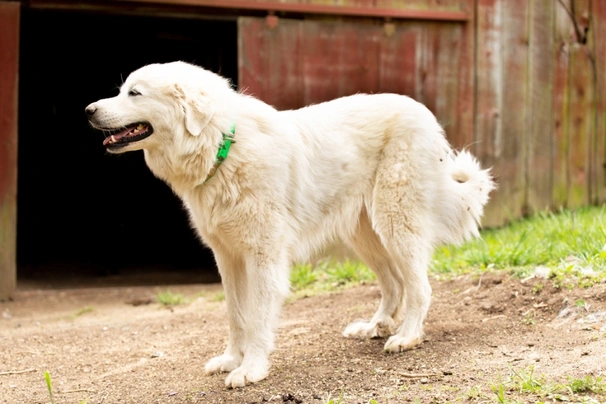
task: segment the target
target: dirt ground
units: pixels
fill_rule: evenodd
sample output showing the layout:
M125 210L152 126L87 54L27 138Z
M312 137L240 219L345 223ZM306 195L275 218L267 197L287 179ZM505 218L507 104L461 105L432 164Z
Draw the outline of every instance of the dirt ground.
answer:
M344 339L340 333L349 322L372 315L378 304L379 292L376 284L362 285L340 292L299 299L285 305L269 378L258 384L235 390L224 388L225 375L206 376L203 370L205 361L223 351L226 340L225 302L212 300L220 285L170 286L171 290L192 297L188 304L167 309L152 299L162 287L123 287L53 290L20 290L11 302L0 303L0 403L50 403L50 398L44 380L44 370L52 376L55 403L259 403L263 402L324 403L343 394L343 403L367 403L373 398L379 403L496 402L496 396L489 387L511 374L511 369L523 370L533 366L537 375L544 375L548 380L566 382L569 377L604 376L606 372L606 284L587 289L553 289L551 281L534 279L524 282L504 275L486 274L481 279L464 277L450 281L432 281L434 297L426 323L426 341L415 350L397 354L383 353L384 339L363 341ZM597 402L606 402L606 395L593 397ZM523 402L534 402L536 398L526 398Z

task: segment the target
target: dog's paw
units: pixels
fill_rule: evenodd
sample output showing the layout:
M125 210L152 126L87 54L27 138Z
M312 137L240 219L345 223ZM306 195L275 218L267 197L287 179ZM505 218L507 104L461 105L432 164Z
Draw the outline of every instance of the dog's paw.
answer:
M380 337L386 337L394 333L395 323L390 317L387 321L371 322L360 321L351 323L347 326L343 332L343 336L349 338L368 339Z
M226 387L231 388L236 388L245 386L247 384L259 382L267 377L269 373L269 366L265 364L256 364L258 365L245 366L241 366L232 371L225 380Z
M239 367L239 363L232 355L224 354L213 358L208 361L205 366L205 371L207 375L223 372L230 372Z
M384 347L384 351L395 352L402 352L411 349L422 342L422 336L408 336L392 335L387 341Z

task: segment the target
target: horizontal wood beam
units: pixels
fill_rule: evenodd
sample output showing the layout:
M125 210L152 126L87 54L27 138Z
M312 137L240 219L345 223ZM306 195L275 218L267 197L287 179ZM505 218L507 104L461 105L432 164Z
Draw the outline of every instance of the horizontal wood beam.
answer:
M315 4L305 3L289 3L269 1L225 0L108 0L103 2L103 8L111 7L112 2L117 7L138 5L143 6L165 6L204 7L218 9L233 9L255 11L264 11L270 13L282 12L304 14L312 14L359 17L374 17L396 19L466 22L471 18L470 13L462 11L419 10L415 9L397 8ZM95 2L44 0L31 0L27 3L30 7L39 8L65 8L69 7L78 8L84 5L94 5L100 2Z

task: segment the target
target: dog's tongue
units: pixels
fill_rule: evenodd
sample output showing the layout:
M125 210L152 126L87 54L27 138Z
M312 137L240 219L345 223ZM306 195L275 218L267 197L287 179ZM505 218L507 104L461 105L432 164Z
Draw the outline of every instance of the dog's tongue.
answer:
M137 135L143 132L147 129L147 125L143 124L133 125L128 127L123 130L108 137L104 139L103 144L104 146L110 144L118 142L122 138L129 136Z
M118 133L112 135L104 139L103 144L104 146L111 143L114 143L120 139L128 135L133 129L134 128L127 128L122 131Z

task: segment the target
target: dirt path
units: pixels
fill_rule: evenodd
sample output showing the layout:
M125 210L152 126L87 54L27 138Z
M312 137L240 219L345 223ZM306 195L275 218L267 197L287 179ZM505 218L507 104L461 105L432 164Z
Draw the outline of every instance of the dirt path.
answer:
M357 341L343 338L340 333L350 321L371 316L378 303L379 293L377 285L360 286L342 292L301 299L285 305L270 377L259 384L236 390L227 390L223 384L225 375L204 376L203 368L206 360L222 351L226 338L225 303L199 297L188 304L170 310L150 301L159 288L118 288L19 292L13 302L0 303L0 403L50 403L42 372L48 370L52 377L56 403L171 403L194 402L223 403L283 402L325 403L329 395L335 399L343 392L343 403L367 403L373 398L379 403L421 402L440 403L459 401L496 402L496 396L489 387L511 374L511 369L523 370L533 366L537 375L544 375L548 380L566 382L568 377L605 376L606 369L606 284L588 289L562 290L553 288L550 281L542 280L542 290L535 279L524 283L501 275L485 275L482 280L465 278L441 282L433 281L434 298L426 324L426 340L418 349L400 354L387 354L382 351L384 340ZM220 290L220 284L170 288L191 297L203 291L207 297ZM600 402L606 402L605 394L589 396ZM522 395L520 401L536 401Z

